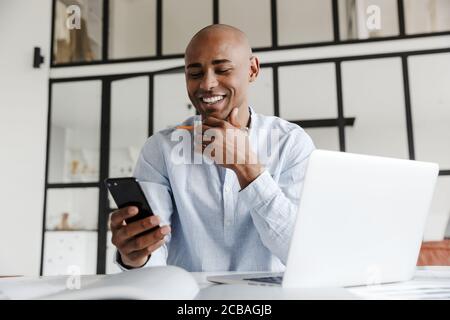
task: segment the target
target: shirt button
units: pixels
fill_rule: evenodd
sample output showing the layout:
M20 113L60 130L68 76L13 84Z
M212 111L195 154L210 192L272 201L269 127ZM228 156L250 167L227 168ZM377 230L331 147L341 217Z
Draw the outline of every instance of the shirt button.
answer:
M230 191L230 187L228 186L227 185L224 189L226 193L229 193Z
M226 221L225 219L225 225L227 226L231 225L231 220L227 219Z

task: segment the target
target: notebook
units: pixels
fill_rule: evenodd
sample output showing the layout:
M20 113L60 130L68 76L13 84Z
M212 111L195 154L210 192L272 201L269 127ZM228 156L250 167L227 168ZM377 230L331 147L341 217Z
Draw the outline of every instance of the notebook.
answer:
M52 276L39 279L26 277L18 278L8 278L0 279L0 299L25 299L64 300L68 299L79 300L126 299L151 300L193 300L199 291L199 287L193 276L188 272L178 267L172 266L160 266L158 267L149 267L108 275L78 276Z

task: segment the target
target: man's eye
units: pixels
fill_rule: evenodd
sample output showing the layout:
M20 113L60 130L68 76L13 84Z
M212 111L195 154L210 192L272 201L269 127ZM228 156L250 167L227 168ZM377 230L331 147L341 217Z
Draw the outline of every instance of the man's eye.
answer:
M201 77L201 73L191 73L189 74L191 78L197 78Z
M222 69L215 71L220 74L225 74L229 72L230 71L232 70L230 69Z

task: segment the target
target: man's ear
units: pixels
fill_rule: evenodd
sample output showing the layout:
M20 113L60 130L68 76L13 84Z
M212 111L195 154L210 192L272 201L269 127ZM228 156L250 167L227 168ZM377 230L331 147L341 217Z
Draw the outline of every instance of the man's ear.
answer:
M250 59L250 69L249 78L249 82L251 82L255 81L259 73L260 69L259 59L255 56L251 56Z

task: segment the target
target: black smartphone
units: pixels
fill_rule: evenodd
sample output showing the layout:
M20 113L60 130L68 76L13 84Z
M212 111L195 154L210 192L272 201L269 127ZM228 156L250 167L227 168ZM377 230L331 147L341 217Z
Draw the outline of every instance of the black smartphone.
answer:
M128 177L124 178L109 178L105 179L105 183L113 198L118 208L123 208L129 206L136 206L139 210L138 214L132 217L125 220L127 224L137 221L150 216L154 215L154 214L137 179L133 177Z

